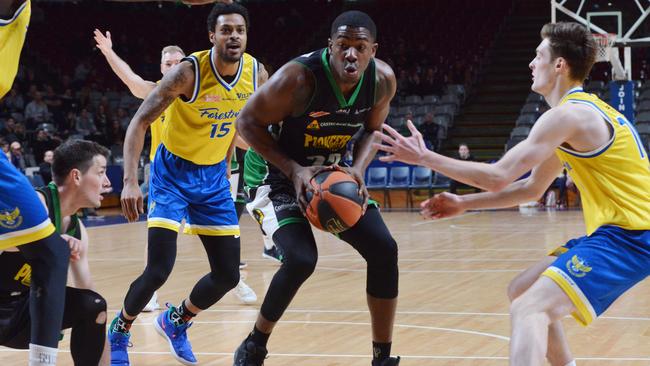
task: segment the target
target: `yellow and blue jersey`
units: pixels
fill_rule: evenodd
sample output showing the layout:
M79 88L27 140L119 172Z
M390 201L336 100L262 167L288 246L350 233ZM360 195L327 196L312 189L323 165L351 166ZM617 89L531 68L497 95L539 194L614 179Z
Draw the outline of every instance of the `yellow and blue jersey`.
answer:
M580 324L587 325L600 315L623 293L650 274L650 162L639 137L633 126L617 111L595 96L584 92L579 88L574 88L561 100L560 104L572 103L589 106L598 112L611 127L612 134L608 142L592 152L579 152L560 146L555 152L573 179L581 194L587 235L571 240L550 254L559 256L543 273L544 277L550 278L565 292L575 306L574 317Z
M0 19L0 100L10 90L17 72L20 57L29 24L31 13L31 4L30 0L26 0L16 11L10 19Z
M561 146L556 150L556 154L562 162L581 193L587 236L591 234L603 225L613 225L629 230L650 230L650 161L639 136L629 121L620 113L594 95L583 92L579 87L569 92L563 99L560 104L573 103L588 106L595 109L611 127L613 132L610 140L599 149L589 152L577 152Z
M165 111L165 127L162 134L162 142L168 151L175 155L198 165L211 165L219 163L225 158L235 133L235 121L241 110L253 92L257 87L258 63L256 59L248 54L244 54L240 60L238 70L233 80L228 83L218 74L213 56L214 50L210 49L194 53L185 59L193 63L195 72L195 83L193 93L189 100L176 99Z
M195 72L195 83L192 96L188 100L176 99L165 111L162 132L162 145L158 148L153 161L150 181L148 227L156 227L179 231L182 219L185 221L184 233L216 236L239 235L239 227L226 170L227 164L225 159L235 133L235 119L257 86L258 63L252 56L245 54L241 57L236 75L231 82L227 82L217 73L213 49L192 54L186 59L193 63Z

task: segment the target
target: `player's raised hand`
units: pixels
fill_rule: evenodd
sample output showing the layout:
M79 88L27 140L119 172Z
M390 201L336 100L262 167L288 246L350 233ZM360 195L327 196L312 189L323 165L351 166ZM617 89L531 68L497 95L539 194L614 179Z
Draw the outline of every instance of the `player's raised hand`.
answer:
M122 212L126 219L130 222L134 222L138 220L140 214L144 213L143 206L143 200L142 193L139 186L135 183L129 183L124 185L121 195L121 200Z
M110 31L106 31L105 35L96 28L94 31L94 39L96 42L96 47L105 55L111 51L112 51L112 41Z
M438 219L451 217L459 215L465 212L465 208L463 207L461 198L457 195L446 192L435 195L429 199L421 203L421 214L428 219Z
M403 136L390 126L383 124L384 133L377 131L373 133L380 138L383 143L376 143L372 146L389 154L378 159L385 162L400 161L410 164L420 165L423 158L428 150L421 134L409 119L406 124L412 135L408 137Z

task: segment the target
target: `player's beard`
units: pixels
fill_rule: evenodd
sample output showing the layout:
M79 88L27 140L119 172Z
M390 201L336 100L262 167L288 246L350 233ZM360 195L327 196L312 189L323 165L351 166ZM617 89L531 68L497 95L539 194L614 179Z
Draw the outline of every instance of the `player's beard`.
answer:
M227 46L224 46L217 49L218 57L222 60L228 63L237 63L240 59L244 51L243 49L239 52L238 56L232 57L234 56L229 55Z

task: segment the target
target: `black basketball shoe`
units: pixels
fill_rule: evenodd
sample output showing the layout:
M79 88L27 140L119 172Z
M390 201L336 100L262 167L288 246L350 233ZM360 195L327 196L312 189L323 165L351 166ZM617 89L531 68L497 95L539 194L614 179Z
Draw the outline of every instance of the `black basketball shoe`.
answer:
M247 337L238 348L235 352L234 357L234 361L233 366L263 366L266 356L268 352L266 348L261 346L258 346L252 341Z
M379 361L372 360L372 366L395 366L399 365L400 361L400 357L399 356L395 358L393 357Z

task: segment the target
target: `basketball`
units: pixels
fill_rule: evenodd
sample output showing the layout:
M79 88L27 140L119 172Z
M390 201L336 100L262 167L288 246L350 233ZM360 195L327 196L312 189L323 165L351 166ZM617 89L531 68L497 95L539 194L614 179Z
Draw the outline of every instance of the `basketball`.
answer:
M308 207L306 211L308 220L315 226L320 229L332 233L339 233L348 229L356 224L362 215L363 198L358 194L359 186L355 179L351 176L344 172L336 170L328 170L319 173L312 178L310 182L314 192L307 192Z

